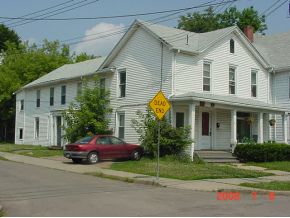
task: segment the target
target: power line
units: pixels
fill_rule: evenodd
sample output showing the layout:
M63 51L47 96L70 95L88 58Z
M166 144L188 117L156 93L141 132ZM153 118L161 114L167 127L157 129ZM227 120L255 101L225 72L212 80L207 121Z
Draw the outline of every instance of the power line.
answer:
M60 4L59 4L46 8L33 12L32 12L28 14L23 15L23 16L17 18L23 18L28 16L31 15L37 14L37 13L52 9L53 8L55 8L62 5L66 4L70 2L74 1L76 0L71 0L64 2ZM2 22L4 25L5 23L11 21L9 20L8 21L4 22L6 21ZM2 18L2 19L6 19L6 18ZM11 19L9 18L7 18L7 19Z
M289 0L286 0L284 1L279 5L271 11L264 16L267 17L269 16L282 6L284 4Z
M278 3L283 0L278 0L275 2L260 14L263 15L268 11L271 9L273 8L271 7L273 7Z
M129 26L124 27L117 31L116 31L113 29L111 30L98 33L89 35L88 36L96 35L100 35L100 36L93 38L92 38L85 40L81 40L69 43L65 43L68 45L73 45L79 43L84 43L95 40L105 38L110 37L121 34L126 32L131 25L127 25ZM185 10L175 12L171 14L160 17L153 19L147 21L152 23L148 25L153 25L157 23L163 22L176 18L172 18L164 20L159 20L161 19L175 15L180 13L184 11L196 8L210 7L209 6L221 4L221 3L217 3L211 4L213 2L217 0L211 0L211 1L204 3L200 5L184 9ZM71 41L75 39L79 39L84 37L82 35L81 37L77 37L65 40L59 41L62 42ZM230 2L234 2L238 0L232 0L222 3L222 4L226 4ZM18 54L17 53L11 54L14 55L21 55L21 53L19 51ZM44 44L40 44L36 46L41 46ZM180 35L182 33L179 33L175 35ZM107 33L111 31L114 31L110 33ZM174 35L173 35L169 37L173 37ZM154 22L152 21L156 21L158 22ZM166 38L166 37L167 36L163 37Z
M130 17L141 16L158 14L181 11L188 10L195 8L196 7L187 7L189 8L184 8L168 10L163 11L149 12L132 14L120 15L109 16L91 17L80 17L62 18L30 18L12 17L0 17L0 18L4 19L21 20L43 21L60 21L79 20L89 20L106 19L119 18Z
M100 0L94 0L90 2L82 4L83 5L80 5L78 4L85 2L89 0L83 0L79 2L71 5L69 6L64 7L51 12L48 12L44 14L36 16L37 17L32 17L35 18L40 17L44 15L45 15L49 14L51 15L46 16L41 18L46 18L51 17L56 15L61 14L65 12L80 8L81 7L86 6L88 5L96 2ZM27 22L26 22L10 26L8 27L15 27L24 25L35 21L32 20ZM61 11L59 10L65 9L68 8L69 8L69 9ZM53 12L57 12L55 11L59 11L61 12L56 13ZM76 5L77 5L79 6L74 7L71 6L75 6ZM23 22L21 21L16 21L19 22ZM50 13L54 13L55 14L52 14ZM69 7L73 7L72 8L71 8Z

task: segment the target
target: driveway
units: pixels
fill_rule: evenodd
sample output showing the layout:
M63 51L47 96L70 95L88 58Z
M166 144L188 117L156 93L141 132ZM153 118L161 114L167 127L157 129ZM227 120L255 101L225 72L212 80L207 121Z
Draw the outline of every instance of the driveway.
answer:
M237 201L217 201L215 192L198 192L196 191L157 187L145 185L127 183L100 178L52 169L7 161L0 161L0 202L6 210L6 215L11 216L288 216L290 212L289 206L290 202L289 196L276 196L275 201L270 201L266 195L258 195L257 200L252 200L250 194L241 194L241 200Z

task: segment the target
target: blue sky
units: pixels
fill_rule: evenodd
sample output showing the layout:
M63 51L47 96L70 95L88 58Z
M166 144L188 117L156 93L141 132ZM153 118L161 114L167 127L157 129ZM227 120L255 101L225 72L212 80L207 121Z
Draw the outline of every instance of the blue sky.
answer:
M129 25L137 18L144 20L149 20L163 15L155 15L135 17L113 19L70 21L38 21L19 26L13 28L23 40L28 40L31 42L41 43L43 39L54 40L64 40L76 37L83 37L76 41L86 40L90 35L113 30L117 31ZM99 1L83 7L54 16L53 18L76 17L90 17L109 16L138 13L142 13L167 10L196 6L211 0L99 0ZM0 10L0 16L17 17L39 10L53 6L68 1L66 0L0 0L1 5ZM123 34L113 36L84 43L81 42L71 45L71 49L78 53L83 51L97 55L106 55ZM287 2L265 19L268 26L267 34L290 31L290 19L288 14L288 6L289 2ZM246 7L254 6L261 14L264 11L277 0L239 0L232 5L236 5L240 10ZM169 17L173 19L160 23L169 26L175 27L177 24L177 15ZM0 18L0 22L8 25L16 21L8 21ZM76 3L84 0L73 0L70 4ZM216 0L214 3L224 2L222 0ZM190 12L196 11L201 9L187 11ZM221 5L217 10L223 9ZM94 0L87 0L85 1L89 2ZM224 0L225 2L230 0Z

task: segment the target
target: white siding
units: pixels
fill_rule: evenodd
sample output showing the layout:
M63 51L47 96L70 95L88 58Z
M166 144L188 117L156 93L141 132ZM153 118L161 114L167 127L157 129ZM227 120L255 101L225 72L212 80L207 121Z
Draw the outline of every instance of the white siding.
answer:
M290 72L281 72L274 75L273 76L272 88L274 96L274 97L273 101L278 104L282 106L290 109L289 87ZM282 141L284 140L283 136L283 132L282 119L281 115L276 115L276 126L275 124L276 132L276 141ZM290 124L288 118L288 133L289 133ZM274 131L272 131L272 136L274 139ZM290 137L288 134L288 140L288 142Z
M160 85L161 49L160 42L142 29L138 29L121 50L112 62L109 67L117 67L116 71L113 75L110 88L111 92L111 105L113 108L113 112L111 118L111 127L116 129L115 116L116 111L120 111L125 110L125 126L125 138L128 142L137 143L139 138L135 131L131 126L131 120L136 117L136 112L139 108L144 112L148 102L152 99L159 89ZM163 91L166 96L171 95L171 72L172 54L165 45L163 48ZM118 69L126 69L126 98L118 98Z
M269 73L264 70L249 51L245 47L242 43L236 36L233 35L225 39L212 47L202 55L195 57L189 55L181 54L176 54L176 68L175 79L176 94L185 93L191 91L202 92L203 63L205 60L211 62L211 93L222 95L229 95L229 66L236 66L237 82L237 91L236 96L244 98L251 98L251 69L255 69L258 70L258 95L256 99L265 102L269 102L269 90L268 86L269 78ZM232 37L235 41L235 52L233 55L229 50L229 41Z
M16 123L15 136L16 134L15 143L18 144L24 144L43 145L47 146L51 145L55 145L55 141L53 139L52 131L51 133L53 123L51 120L52 113L63 110L73 101L76 96L77 85L77 81L71 81L67 82L50 85L34 88L27 89L19 93L17 93L16 97L17 101L16 106ZM61 106L61 86L66 85L66 104ZM35 118L39 116L39 138L35 138ZM50 107L50 88L54 86L54 105ZM40 90L40 106L38 109L36 106L36 91ZM23 140L19 141L18 130L23 125ZM20 100L24 98L24 111L19 111L20 104ZM58 112L59 114L62 112Z
M213 127L215 130L215 143L213 146L213 148L217 150L222 149L230 149L231 135L231 112L228 110L217 109L215 115L216 113L216 123L220 123L220 127L218 128L217 129L215 124L214 122Z

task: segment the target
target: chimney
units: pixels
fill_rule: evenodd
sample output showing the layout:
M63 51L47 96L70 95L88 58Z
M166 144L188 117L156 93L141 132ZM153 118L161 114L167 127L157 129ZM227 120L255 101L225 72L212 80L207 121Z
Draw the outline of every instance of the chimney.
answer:
M244 33L250 41L251 42L255 41L254 40L253 36L254 32L254 28L253 27L248 25L249 26L245 26L244 29Z

